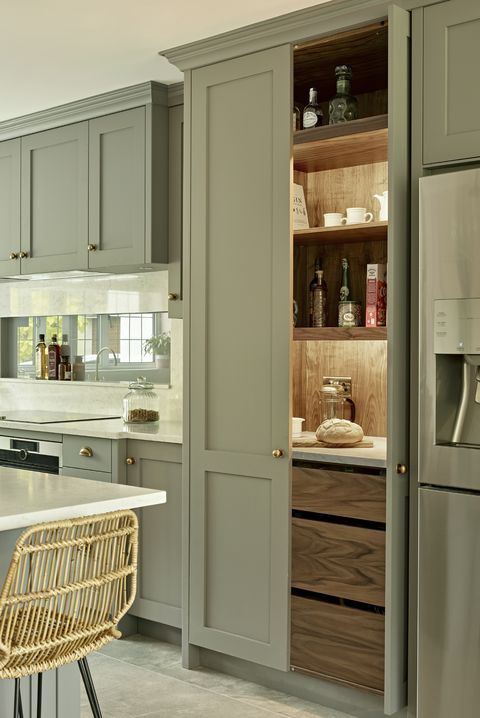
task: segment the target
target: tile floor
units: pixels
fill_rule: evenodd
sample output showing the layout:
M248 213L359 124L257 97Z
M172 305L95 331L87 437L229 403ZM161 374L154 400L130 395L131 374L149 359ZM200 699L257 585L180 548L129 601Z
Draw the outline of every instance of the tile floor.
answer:
M192 672L181 667L179 647L138 635L114 642L91 657L89 661L104 718L343 718L354 718L350 715L317 705L268 688L204 668ZM86 697L82 690L82 718L92 718Z

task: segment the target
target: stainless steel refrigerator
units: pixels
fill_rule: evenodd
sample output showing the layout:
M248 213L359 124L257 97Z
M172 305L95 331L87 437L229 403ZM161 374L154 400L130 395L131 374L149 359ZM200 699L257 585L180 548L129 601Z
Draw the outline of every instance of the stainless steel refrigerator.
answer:
M477 718L480 714L480 170L474 169L429 176L420 180L420 295L419 498L418 695L418 718Z

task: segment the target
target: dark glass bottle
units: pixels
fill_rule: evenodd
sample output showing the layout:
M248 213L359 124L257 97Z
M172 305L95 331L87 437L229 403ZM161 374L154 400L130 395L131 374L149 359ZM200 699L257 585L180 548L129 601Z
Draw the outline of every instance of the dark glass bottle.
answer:
M321 126L323 121L323 112L318 103L317 91L316 88L310 88L309 93L309 101L303 111L303 128L306 129Z
M342 258L341 262L342 266L342 277L340 291L340 302L351 301L351 296L349 274L349 264L347 258Z
M351 95L351 87L352 71L350 67L346 65L340 65L335 68L337 93L330 101L329 106L329 124L333 124L340 123L357 119L358 115L358 106L357 99Z
M315 327L325 327L327 324L327 287L323 275L323 270L319 269L316 273L317 277L317 282L313 292L313 312L312 325Z
M60 347L57 341L57 335L53 334L51 342L48 347L48 380L54 380L58 379L58 369L60 362Z
M310 327L314 326L313 321L314 297L315 287L317 286L318 278L318 272L321 268L321 262L319 256L315 260L315 266L313 279L311 281L309 287L309 325Z

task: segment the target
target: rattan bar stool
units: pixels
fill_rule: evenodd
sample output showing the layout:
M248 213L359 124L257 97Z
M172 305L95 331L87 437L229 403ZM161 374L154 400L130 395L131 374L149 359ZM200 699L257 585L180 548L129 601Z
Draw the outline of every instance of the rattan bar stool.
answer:
M101 718L101 712L86 657L90 653L120 636L116 626L132 604L136 590L138 539L138 521L133 511L126 510L83 518L40 524L27 529L17 541L0 598L0 679L15 679L14 706L13 718L23 718L19 678L38 674L37 695L37 718L41 718L42 688L42 673L77 660L94 718Z

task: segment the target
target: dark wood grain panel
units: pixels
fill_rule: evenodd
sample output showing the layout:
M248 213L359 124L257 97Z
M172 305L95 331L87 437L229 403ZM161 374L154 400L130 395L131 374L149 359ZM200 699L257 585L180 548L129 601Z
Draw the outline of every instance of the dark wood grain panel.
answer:
M387 327L296 327L293 333L293 340L298 341L347 341L351 340L358 341L385 341L387 338Z
M291 629L291 664L293 668L303 669L314 674L381 693L384 686L384 616L369 612L294 596L292 600Z
M385 476L345 472L335 470L294 466L293 470L292 493L292 505L293 509L385 523L386 481Z
M303 142L294 146L294 163L295 169L309 173L317 171L339 168L347 166L352 167L369 163L378 163L386 161L388 152L388 129L380 129L354 134L346 134L335 137L328 137L322 141Z
M385 606L385 532L371 529L304 519L294 518L292 522L292 587L380 606Z
M340 243L348 243L363 242L366 240L387 240L388 222L381 221L363 224L353 225L344 225L337 227L326 227L322 226L305 229L294 230L294 242L299 244Z

